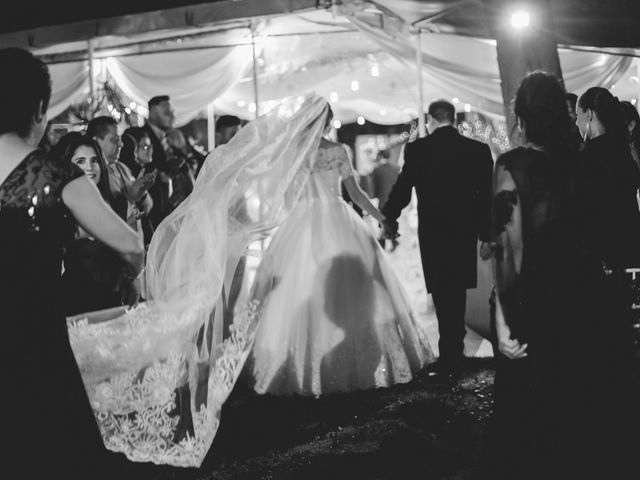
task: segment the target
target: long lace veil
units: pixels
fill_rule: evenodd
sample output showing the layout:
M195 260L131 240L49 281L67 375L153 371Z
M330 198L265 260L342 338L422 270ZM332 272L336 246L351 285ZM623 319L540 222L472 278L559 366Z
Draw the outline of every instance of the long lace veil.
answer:
M207 158L199 174L192 194L162 222L152 238L146 265L146 302L125 312L115 310L80 316L70 320L69 327L71 343L106 446L111 450L125 453L129 459L178 466L199 466L210 447L219 425L221 408L233 387L251 348L263 296L269 293L270 284L253 285L252 303L239 309L230 324L225 324L223 314L224 294L239 258L247 253L249 246L269 233L283 221L296 202L307 180L327 119L327 101L311 94L299 106L284 105L246 125L229 143L214 150Z

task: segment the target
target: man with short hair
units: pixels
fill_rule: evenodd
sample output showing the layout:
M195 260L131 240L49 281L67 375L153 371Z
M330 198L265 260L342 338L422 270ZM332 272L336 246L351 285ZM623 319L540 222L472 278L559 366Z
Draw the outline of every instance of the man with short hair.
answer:
M239 117L231 115L222 115L217 120L215 126L215 137L216 147L228 143L239 130L242 124Z
M399 172L399 166L389 163L389 150L384 150L377 153L373 169L367 178L369 197L378 199L378 208L381 209L385 206L391 190L397 179ZM383 249L385 249L387 238L383 235L378 241ZM391 251L394 251L399 242L395 239L390 239L392 244Z
M435 367L435 373L450 381L459 376L463 352L465 329L466 290L477 286L477 241L481 239L480 256L484 261L490 257L491 196L493 161L489 145L461 136L455 126L455 108L451 103L441 100L432 103L428 108L427 125L430 135L406 145L404 155L405 163L382 211L387 219L383 227L389 237L394 237L400 211L410 203L412 188L416 189L418 204L418 233L424 274L428 293L432 295L439 326L439 359Z
M91 120L88 125L86 135L96 141L100 148L107 165L110 187L115 201L112 206L118 215L126 221L131 227L142 235L142 231L139 220L140 215L148 215L153 205L153 201L148 193L148 188L155 180L155 173L149 173L137 179L133 175L128 167L118 160L122 142L118 133L117 122L111 116L99 116Z
M153 231L170 212L171 181L170 170L167 159L170 147L167 137L167 132L173 128L175 114L168 95L161 95L151 98L148 102L149 113L147 121L143 127L150 139L153 147L152 161L148 167L150 170L155 168L158 172L157 180L149 190L154 205L150 215L152 231L145 230L145 243L149 242Z
M246 266L246 257L242 256L238 260L226 300L226 305L224 314L227 321L232 321L237 300L241 292ZM222 115L217 120L215 126L216 148L229 142L241 128L242 124L241 120L237 116L229 115ZM242 198L236 207L234 208L236 219L243 222L248 220L248 215L246 202Z

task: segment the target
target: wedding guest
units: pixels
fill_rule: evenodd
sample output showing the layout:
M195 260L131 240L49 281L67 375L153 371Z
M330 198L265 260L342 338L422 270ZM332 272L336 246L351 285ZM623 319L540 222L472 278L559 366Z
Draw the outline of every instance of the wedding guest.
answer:
M590 234L598 241L605 264L612 270L640 266L640 214L638 210L637 195L640 184L640 171L632 156L628 140L628 133L621 104L606 88L592 87L580 96L577 106L577 124L586 140L583 159L584 167L590 174L591 183L585 189L583 201L590 210L590 214L599 220Z
M114 199L114 207L116 211L127 223L134 230L143 238L143 231L139 220L142 215L148 215L153 206L153 201L148 193L148 189L155 183L156 172L150 172L137 179L133 175L128 167L123 163L118 161L120 151L123 145L117 129L117 122L111 116L100 116L93 119L89 122L86 135L95 140L100 147L107 164L110 186Z
M151 165L153 150L153 146L147 133L142 127L130 127L124 131L122 137L123 145L119 155L119 161L125 165L130 169L132 176L138 179L147 174L155 171ZM142 229L145 247L149 246L154 229L149 213L145 213L144 208L140 213L139 221Z
M374 170L368 176L367 181L370 197L378 199L378 208L383 209L385 206L393 186L400 172L399 168L389 162L389 151L382 151L377 153ZM378 241L384 250L387 239L383 236ZM397 247L398 243L397 239L391 238L392 248L391 252Z
M237 301L242 290L246 267L246 257L243 256L238 259L233 278L228 290L225 312L225 321L230 321L233 317ZM242 122L238 117L230 115L221 115L216 122L216 131L215 135L216 139L216 148L227 144L235 136L242 126ZM240 199L238 203L234 207L236 214L235 216L241 220L248 217L247 205L245 199Z
M151 224L152 222L154 230L170 212L171 181L167 159L167 154L169 146L166 134L174 126L175 116L174 110L168 95L161 95L151 98L148 102L149 116L143 128L149 137L153 147L151 168L158 171L157 178L154 184L150 187L149 192L153 200L153 207L150 213Z
M0 352L3 379L9 389L2 397L0 408L4 414L3 425L10 434L3 443L3 469L21 478L40 478L45 474L67 479L118 478L111 466L119 457L105 450L69 341L66 322L59 297L63 245L72 234L76 222L86 231L116 251L123 261L123 273L129 280L129 305L136 302L140 292L139 277L145 252L139 239L105 202L95 185L81 169L71 164L63 165L48 153L36 148L44 134L47 122L47 109L51 94L51 79L47 66L26 50L14 48L0 48L0 101L3 111L0 121L0 271L0 303L2 310L4 342Z
M151 170L150 165L152 161L153 147L151 140L146 131L141 127L130 127L124 131L122 137L123 145L119 155L119 161L125 164L130 170L133 176L137 178L143 170Z
M229 115L222 115L216 120L215 129L215 142L216 146L224 145L230 141L240 129L242 125L242 121L237 116Z
M124 284L120 278L123 265L116 252L78 226L73 239L66 244L64 254L64 272L62 278L62 292L65 315L69 316L118 306L122 304L122 297L119 287ZM69 139L62 138L60 143L64 143L65 147L61 159L64 166L77 165L96 186L103 200L110 205L112 201L107 168L99 147L93 139L79 134L68 134Z
M630 145L632 157L640 169L640 116L635 106L630 101L622 101L621 105L625 119L625 123L627 127L628 135L628 140Z
M603 218L592 215L583 202L584 181L591 173L572 149L570 123L562 86L556 78L546 72L533 72L524 78L516 94L514 110L525 144L499 157L495 167L493 208L496 248L494 258L496 298L495 319L498 344L495 383L495 410L489 441L488 470L482 478L508 479L573 478L628 478L626 468L634 450L624 433L633 424L628 381L629 359L625 351L624 309L611 292L602 267L602 250L588 232L614 227L614 221L602 226ZM579 125L583 125L584 109L590 98L589 94L578 110ZM590 118L590 133L600 132L600 127Z
M565 98L571 122L570 131L570 141L572 144L572 148L577 150L581 149L584 145L584 140L581 133L576 124L577 117L576 108L578 97L575 93L568 92L565 94Z
M180 129L172 129L167 132L167 140L169 145L169 149L167 153L168 173L171 178L172 184L172 193L169 200L171 210L175 209L193 190L195 182L194 172L197 172L204 161L204 157L193 149Z

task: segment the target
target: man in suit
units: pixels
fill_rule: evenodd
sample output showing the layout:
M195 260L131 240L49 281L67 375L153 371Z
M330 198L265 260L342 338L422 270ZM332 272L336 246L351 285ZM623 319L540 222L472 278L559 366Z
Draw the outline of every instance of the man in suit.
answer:
M418 204L418 232L423 268L427 290L432 296L438 321L439 333L439 359L434 368L434 373L451 380L457 378L462 358L465 329L466 290L477 286L477 240L481 240L480 256L486 261L490 256L491 197L493 162L489 145L461 136L455 126L455 107L448 102L441 100L432 103L428 108L427 123L429 135L405 146L405 163L382 211L387 219L383 227L388 237L394 237L400 211L410 203L412 188L416 189Z
M372 172L368 175L367 182L367 190L370 197L378 199L378 208L383 209L388 200L390 192L397 179L399 172L399 168L389 162L389 152L385 150L378 152L376 157L375 166ZM385 249L387 238L383 235L379 240L381 247ZM395 238L390 240L392 244L391 251L394 251L398 244Z
M152 161L148 167L149 172L154 169L158 172L155 184L148 190L153 200L153 207L149 215L151 227L145 230L145 243L149 241L153 232L147 230L155 229L170 211L170 204L169 200L171 193L170 168L167 159L167 153L170 147L167 132L173 128L175 116L168 95L162 95L151 98L148 102L149 116L143 128L150 138L153 149Z

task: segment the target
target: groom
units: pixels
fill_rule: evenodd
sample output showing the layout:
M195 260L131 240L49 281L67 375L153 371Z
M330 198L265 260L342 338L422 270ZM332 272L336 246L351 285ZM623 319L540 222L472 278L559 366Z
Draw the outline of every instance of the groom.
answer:
M458 377L463 353L465 329L466 289L477 287L477 262L476 253L478 237L482 240L480 255L483 260L490 258L490 219L493 161L489 145L461 136L455 126L455 108L451 103L441 100L430 104L427 117L429 135L405 146L405 163L382 211L387 219L383 226L386 236L395 237L398 218L403 208L409 204L413 188L415 187L418 201L418 236L427 291L432 294L439 326L439 359L434 368L434 373L451 381Z

